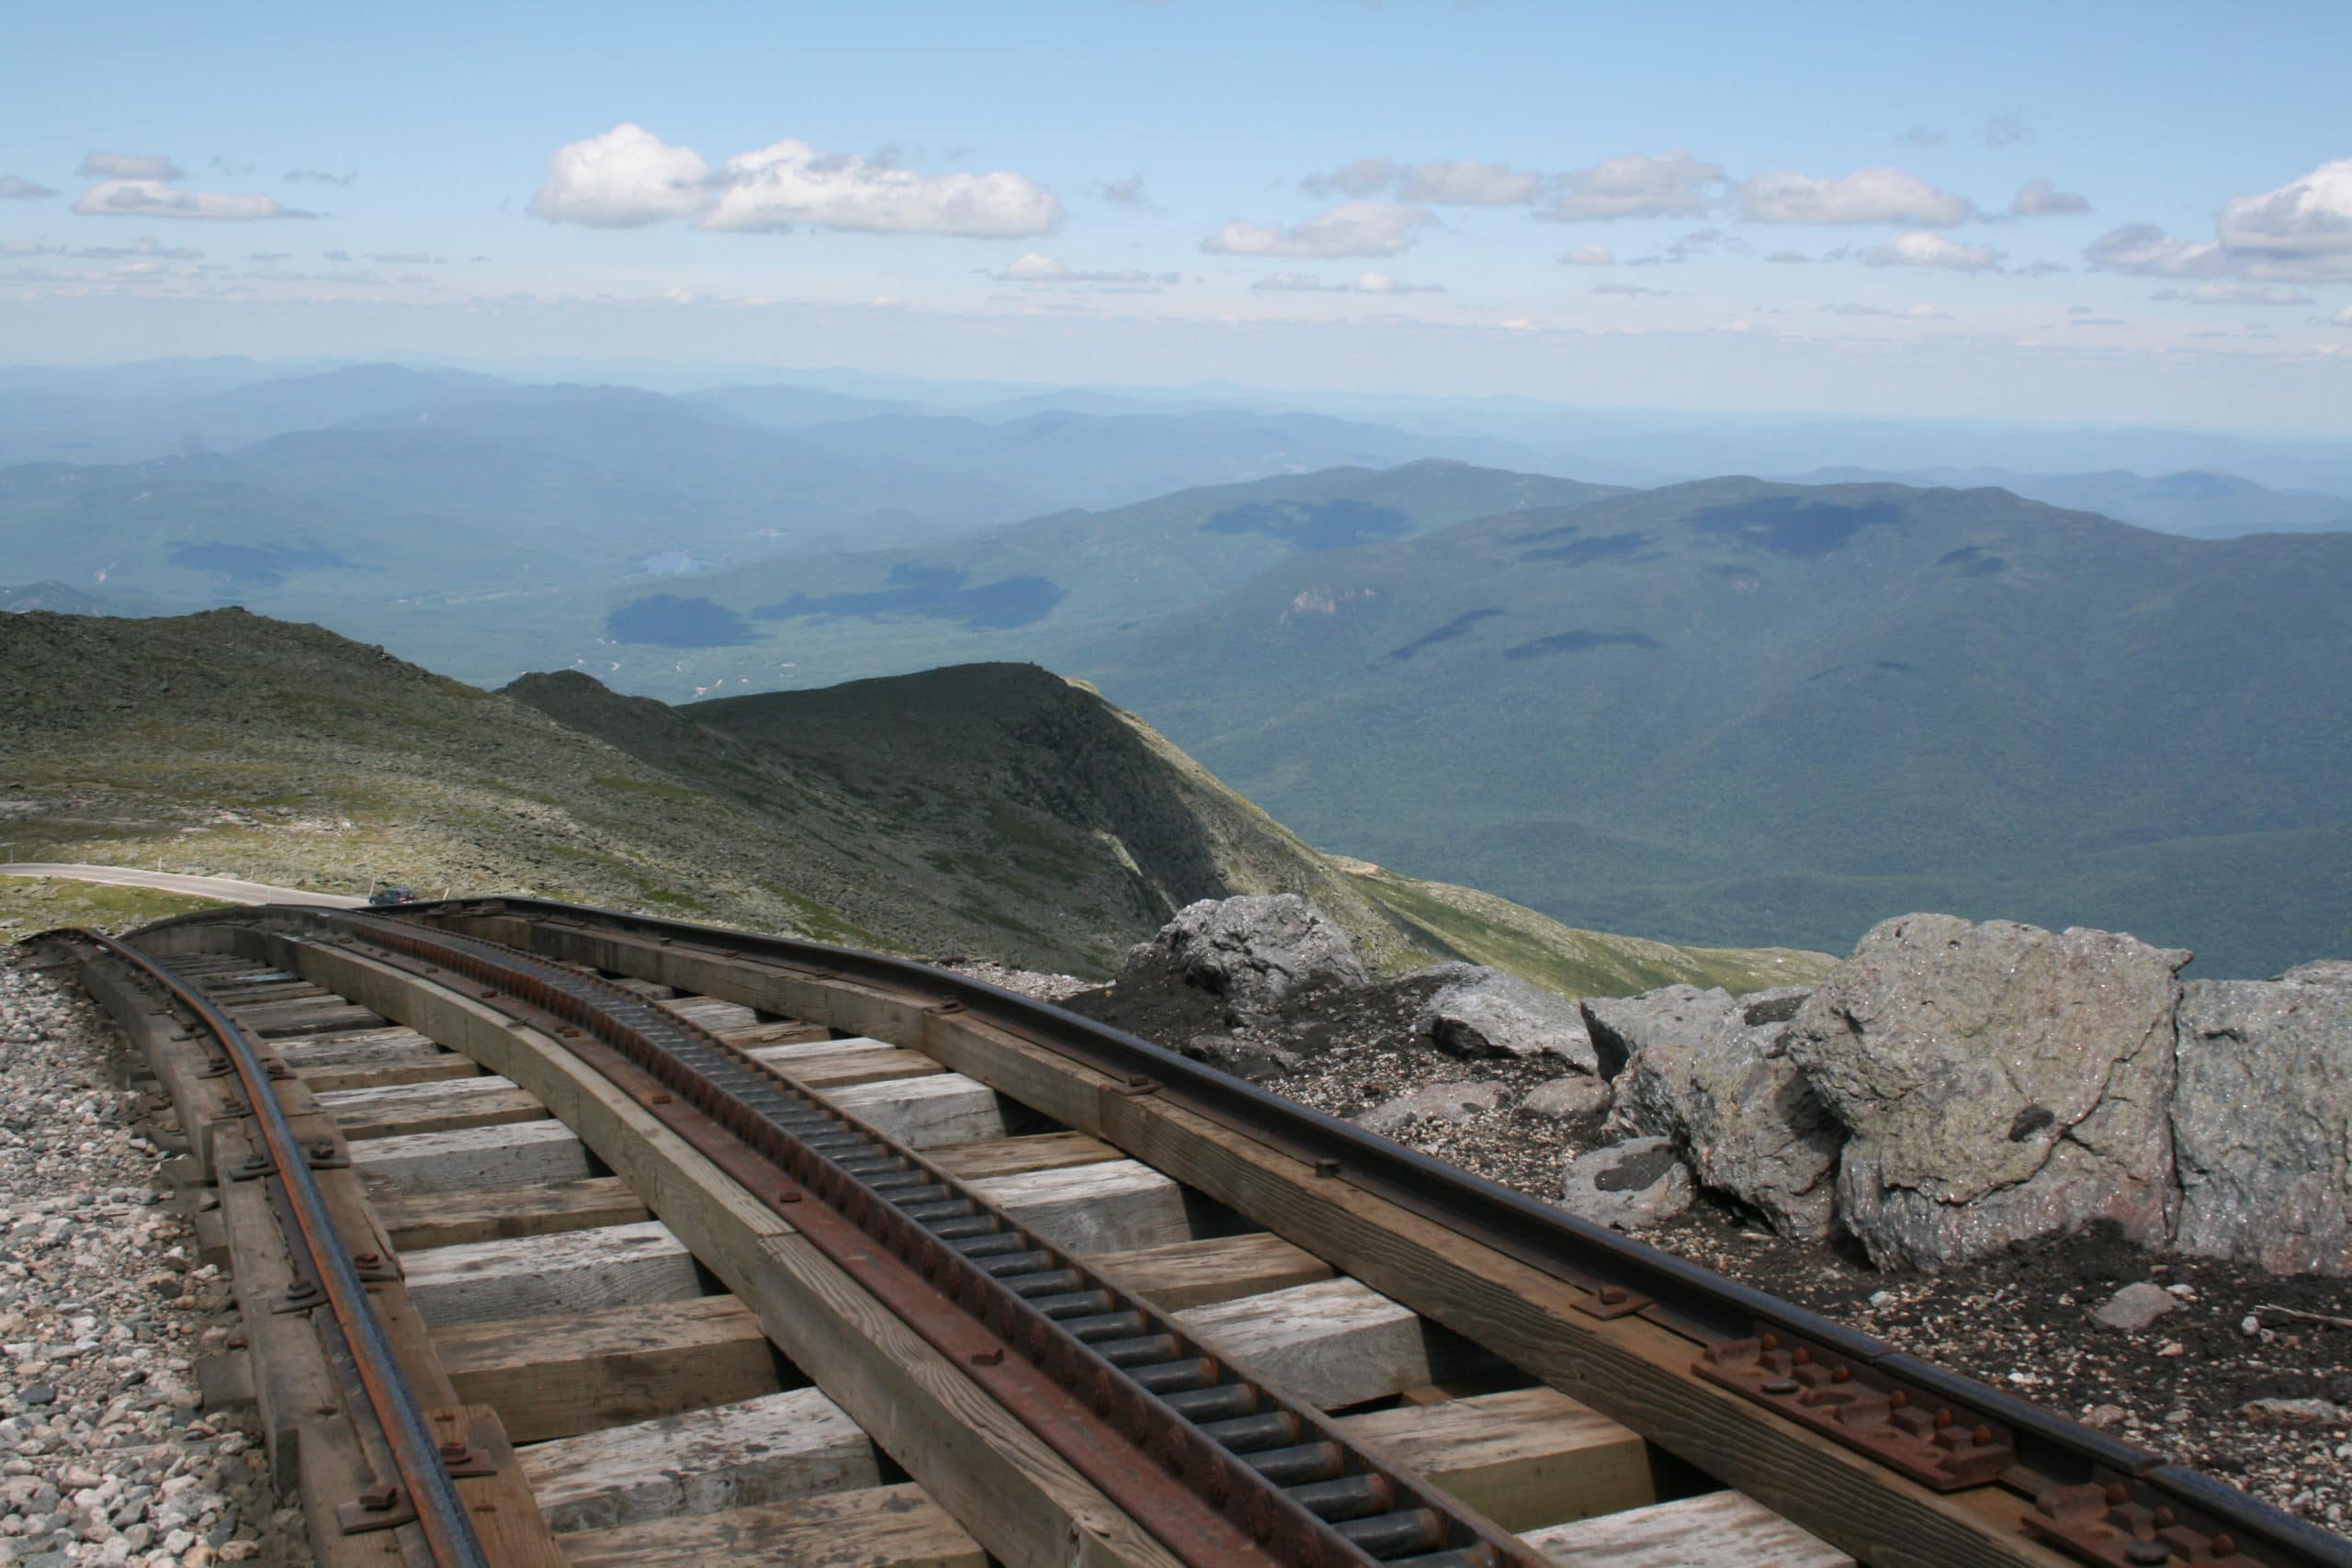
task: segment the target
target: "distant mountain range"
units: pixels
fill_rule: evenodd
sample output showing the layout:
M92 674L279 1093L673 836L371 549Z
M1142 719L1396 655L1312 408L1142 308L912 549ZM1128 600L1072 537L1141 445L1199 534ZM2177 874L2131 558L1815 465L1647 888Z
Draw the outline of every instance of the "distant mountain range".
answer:
M1061 651L1120 626L1196 604L1298 555L1406 537L1485 515L1578 503L1620 492L1604 487L1438 460L1382 469L1345 468L1184 491L1103 513L1069 512L906 549L796 557L616 596L603 629L625 671L654 657L669 666L653 688L707 687L788 665L796 686L952 663L1009 658L1052 662Z
M1825 468L1792 477L1792 481L1812 484L1892 482L1914 487L2001 488L2029 499L2072 510L2091 512L2158 531L2201 538L2223 538L2267 532L2352 531L2352 498L2312 491L2284 493L2232 474L2190 470L2148 477L2123 470L2077 474L2024 474L2004 469L1978 468L1885 472L1861 468Z
M1702 941L1846 945L1875 916L1919 907L2121 926L2203 950L2207 967L2248 974L2352 945L2346 809L2346 557L2352 536L2352 448L2172 433L1947 431L1890 423L1595 413L1510 400L1324 398L1345 420L1239 389L1036 389L833 375L673 389L515 382L464 370L342 365L288 378L245 361L194 361L89 371L0 368L0 450L51 458L0 468L0 576L14 602L143 615L232 601L325 625L484 684L556 665L667 700L817 686L964 661L1036 660L1093 679L1329 848L1503 893L1577 924ZM1724 478L1634 491L1590 479L1656 475L1698 457L1771 470L1838 445L1852 454L1809 486ZM1923 449L2000 453L2000 469L1920 467Z
M1790 486L1727 479L1470 523L1409 539L1297 558L1211 600L1100 638L1069 664L1322 846L1499 893L1571 922L1706 942L1736 931L1836 951L1882 916L1919 908L2118 928L2201 953L2200 974L2257 975L2352 946L2352 533L2189 541L2023 501L2003 491Z

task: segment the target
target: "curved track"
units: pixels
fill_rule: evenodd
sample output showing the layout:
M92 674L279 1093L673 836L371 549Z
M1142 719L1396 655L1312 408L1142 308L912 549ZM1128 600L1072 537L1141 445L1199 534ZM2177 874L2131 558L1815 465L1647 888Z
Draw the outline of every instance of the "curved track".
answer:
M652 1238L616 1216L650 1214L689 1280L716 1278L816 1400L910 1482L792 1507L904 1509L834 1529L837 1543L921 1516L1008 1562L1531 1564L1534 1563L2215 1564L2346 1568L2352 1545L2141 1450L1118 1032L975 981L873 954L526 899L419 905L392 919L318 909L229 912L164 922L88 965L163 964L178 1015L208 1031L276 1032L288 1115L335 1123L375 1196L366 1255L400 1245L405 1286L369 1288L394 1317L404 1288L434 1331L403 1343L440 1405L458 1401L450 1371L488 1337L454 1332L450 1255L485 1270L504 1245L543 1277L520 1296L580 1311L546 1276L563 1259ZM491 1561L656 1561L654 1538L571 1528L615 1511L569 1500L581 1454L628 1472L629 1443L677 1443L691 1410L635 1390L555 1420L520 1394L489 1413L526 1438L579 1428L509 1456L503 1507L534 1475L548 1529L492 1545ZM784 1553L800 1516L707 1505L776 1483L774 1465L742 1464L674 1512L747 1561L834 1561ZM390 1177L396 1166L476 1222L436 1224ZM220 1111L188 1073L164 1073L192 1128ZM557 1191L493 1180L500 1163L566 1173ZM1482 1472L1436 1435L1456 1432L1492 1461ZM672 1427L640 1435L627 1418L650 1403Z

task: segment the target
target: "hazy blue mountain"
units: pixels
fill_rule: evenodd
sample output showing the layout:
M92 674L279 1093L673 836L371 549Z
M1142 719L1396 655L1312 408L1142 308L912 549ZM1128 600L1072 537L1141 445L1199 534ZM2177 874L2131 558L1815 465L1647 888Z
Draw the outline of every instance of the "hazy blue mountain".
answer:
M1442 461L1422 461L1381 470L1353 468L1193 490L1106 512L1069 512L910 549L792 558L707 576L653 593L636 589L616 597L604 632L614 643L663 650L670 671L643 689L671 693L758 671L762 684L805 684L974 660L1047 659L1083 637L1214 595L1290 557L1411 536L1481 515L1581 503L1613 492L1601 486Z
M379 600L435 590L521 589L535 579L561 581L580 575L579 565L545 548L535 552L449 518L365 511L295 497L231 478L188 477L75 490L62 501L0 511L0 581L53 578L79 590L148 595L169 607L232 603L309 608L348 599Z
M1996 468L1936 468L1893 474L1856 468L1827 468L1792 477L1797 483L1894 482L1920 487L2001 488L2030 500L2074 510L2093 512L2150 529L2193 537L2225 538L2257 533L2352 530L2352 500L2335 495L2279 492L2232 474L2192 470L2145 476L2122 470L2081 474L2021 474Z
M1263 415L1227 410L1198 412L1098 414L1051 409L996 423L944 415L876 417L805 430L802 437L840 456L894 465L920 463L983 479L1032 497L1031 513L1060 507L1103 508L1128 504L1182 489L1351 467L1384 468L1421 458L1442 457L1526 470L1534 454L1509 444L1458 437L1433 438L1386 427L1306 414Z
M1293 558L1209 601L1107 636L1067 662L1320 845L1420 874L1487 887L1566 920L1684 941L1761 938L1840 951L1876 918L1917 908L2119 928L2201 952L2201 974L2256 974L2352 946L2352 652L2342 609L2352 591L2352 534L2185 540L1985 491L1791 486L1726 479L1463 525L1407 540Z
M689 394L683 400L692 405L713 407L733 417L778 429L791 431L877 415L921 412L920 405L904 400L858 397L793 385L714 387Z

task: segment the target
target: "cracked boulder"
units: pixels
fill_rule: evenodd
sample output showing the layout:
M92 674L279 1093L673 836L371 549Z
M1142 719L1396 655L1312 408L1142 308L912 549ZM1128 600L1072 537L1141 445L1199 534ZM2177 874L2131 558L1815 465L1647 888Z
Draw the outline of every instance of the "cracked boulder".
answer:
M1502 970L1455 963L1415 976L1443 980L1417 1015L1416 1027L1442 1050L1464 1057L1513 1057L1556 1056L1588 1074L1600 1068L1579 1004Z
M2182 1195L2176 1246L2185 1252L2255 1263L2273 1272L2352 1275L2352 963L2308 964L2271 981L2193 982L2185 987L2178 1019L2178 1082L2173 1103L2172 1126Z
M1611 1131L1669 1139L1702 1183L1761 1213L1784 1237L1825 1239L1835 1226L1835 1178L1845 1131L1822 1103L1785 1048L1790 1021L1804 993L1766 993L1770 1002L1684 986L1627 1000L1648 1007L1617 1010L1613 1029L1621 1042L1639 1041L1616 1077Z
M1295 893L1201 900L1183 908L1148 942L1130 949L1114 983L1123 989L1148 990L1189 987L1222 999L1232 1021L1244 1021L1272 1015L1296 991L1320 985L1361 987L1371 979L1348 934Z
M2158 949L2128 935L2075 928L2058 934L2018 923L1915 914L1882 922L1806 1001L1790 1026L1788 1052L1849 1134L1837 1186L1839 1217L1879 1266L1934 1269L2109 1219L2132 1240L2160 1247L2168 1237L2177 1206L2170 1108L2175 1078L2174 1029L2187 951Z

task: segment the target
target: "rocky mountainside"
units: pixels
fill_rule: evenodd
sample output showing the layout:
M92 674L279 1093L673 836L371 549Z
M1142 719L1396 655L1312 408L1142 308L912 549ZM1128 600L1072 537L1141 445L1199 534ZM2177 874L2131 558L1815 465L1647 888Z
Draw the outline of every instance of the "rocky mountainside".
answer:
M1573 924L1713 942L1755 932L1842 951L1880 918L1918 908L2123 930L2199 953L2199 976L2265 975L2352 946L2352 642L2342 630L2352 583L2352 533L2189 540L2030 502L2002 491L1794 486L1719 479L1478 521L1399 541L1296 558L1202 605L1147 620L1073 654L1071 666L1317 843L1498 893Z
M137 621L30 614L0 617L0 826L18 859L150 864L352 893L379 877L424 891L526 891L919 953L1103 975L1184 903L1242 893L1300 892L1329 909L1380 967L1394 969L1505 943L1550 983L1578 990L1623 989L1657 979L1738 984L1756 973L1813 976L1828 962L1815 953L1683 951L1572 931L1498 901L1475 919L1446 913L1477 903L1466 891L1372 877L1319 855L1145 726L1088 690L1028 665L974 666L830 690L673 707L613 693L577 671L529 677L499 694L462 685L323 630L231 611ZM1399 886L1420 910L1396 911Z

